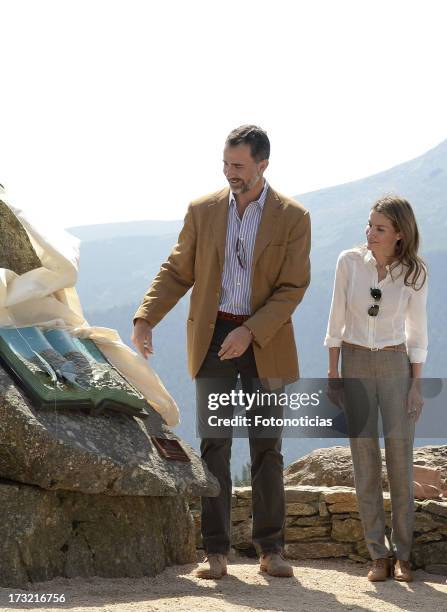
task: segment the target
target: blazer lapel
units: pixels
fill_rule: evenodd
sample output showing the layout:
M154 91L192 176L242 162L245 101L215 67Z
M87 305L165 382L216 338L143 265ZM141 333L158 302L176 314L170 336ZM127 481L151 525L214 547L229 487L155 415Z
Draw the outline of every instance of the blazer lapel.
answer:
M280 199L270 186L269 186L266 199L264 205L254 247L252 266L252 270L253 272L260 255L272 239L277 228L277 218L279 215L282 205Z
M260 255L272 239L277 228L277 218L282 207L282 204L276 192L269 186L266 199L256 237L254 248L252 266L253 271ZM211 212L211 225L215 244L218 252L221 272L224 265L229 206L229 190L227 187L219 194L213 202L208 205L213 209Z
M211 215L211 224L213 235L215 245L216 245L219 257L220 269L223 270L225 255L226 238L229 207L229 188L225 188L216 198L215 201L209 204L209 207L212 208Z

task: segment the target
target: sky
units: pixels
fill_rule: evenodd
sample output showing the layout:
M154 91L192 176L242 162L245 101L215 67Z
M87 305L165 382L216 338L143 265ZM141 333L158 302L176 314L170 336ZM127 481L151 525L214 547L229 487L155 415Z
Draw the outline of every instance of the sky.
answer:
M0 0L0 181L7 189L8 201L44 221L65 227L147 219L181 219L190 200L226 185L222 172L222 148L229 130L244 123L255 123L267 130L272 148L267 177L271 185L287 195L295 195L364 177L420 155L447 138L447 93L445 75L447 4L442 0L355 0L275 0L177 1L99 0Z

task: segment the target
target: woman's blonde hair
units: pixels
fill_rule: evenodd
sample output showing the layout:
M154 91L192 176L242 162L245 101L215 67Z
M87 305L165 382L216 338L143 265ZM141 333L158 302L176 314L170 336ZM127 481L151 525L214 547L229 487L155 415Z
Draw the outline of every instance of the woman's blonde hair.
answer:
M418 255L420 238L416 219L412 208L408 201L395 195L385 195L377 200L372 207L371 210L382 214L390 220L396 232L401 233L401 239L398 240L395 247L395 256L397 260L392 266L392 270L400 264L405 271L404 284L412 287L416 290L420 290L426 281L427 273L427 267L425 263Z

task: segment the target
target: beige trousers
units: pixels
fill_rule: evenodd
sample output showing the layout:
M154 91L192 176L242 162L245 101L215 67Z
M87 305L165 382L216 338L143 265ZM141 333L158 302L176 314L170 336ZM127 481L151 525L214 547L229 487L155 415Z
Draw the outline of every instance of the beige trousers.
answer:
M408 416L406 405L410 381L411 367L406 353L394 351L372 351L342 346L342 371L345 407L349 435L358 505L368 549L372 559L394 556L399 559L409 560L413 537L414 510L413 489L413 457L414 423ZM379 441L379 429L378 425L379 409L382 421L387 472L390 489L392 512L392 529L388 548L385 541L386 526L382 488L382 465Z

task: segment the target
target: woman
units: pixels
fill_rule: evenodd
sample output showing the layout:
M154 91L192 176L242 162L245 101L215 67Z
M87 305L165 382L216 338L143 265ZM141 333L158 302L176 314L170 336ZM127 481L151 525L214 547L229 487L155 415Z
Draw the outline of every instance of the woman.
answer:
M373 562L367 578L371 581L385 580L392 572L396 580L411 581L412 577L409 561L413 535L413 452L414 426L423 405L420 389L420 379L427 352L427 326L426 319L427 273L426 266L418 256L419 234L413 210L407 200L394 196L387 196L378 200L371 209L366 230L367 245L342 252L338 258L332 302L325 344L329 349L329 379L340 378L338 366L340 350L342 357L343 398L349 433L358 506L367 546ZM385 518L381 480L382 466L377 422L379 406L383 424L386 461L392 508L391 558L385 543Z

